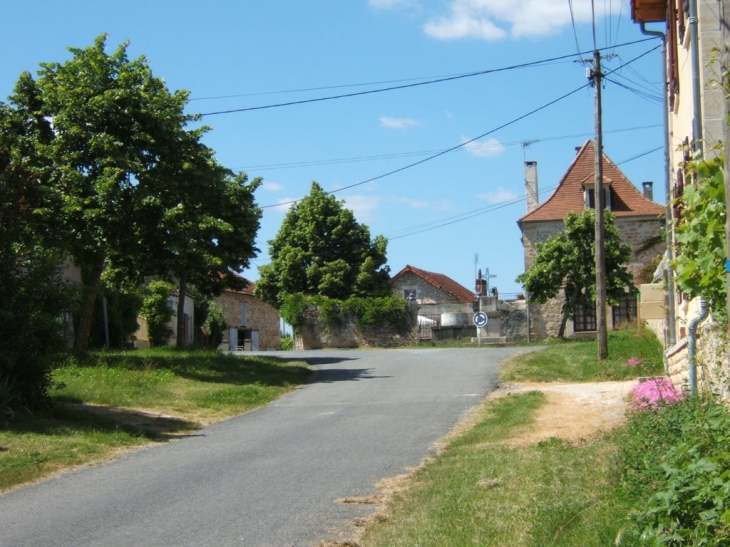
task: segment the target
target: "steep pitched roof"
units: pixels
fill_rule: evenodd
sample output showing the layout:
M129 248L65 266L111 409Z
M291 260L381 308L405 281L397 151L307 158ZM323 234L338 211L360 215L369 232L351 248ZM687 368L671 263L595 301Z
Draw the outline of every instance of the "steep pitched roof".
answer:
M246 282L247 284L243 289L239 290L229 289L224 289L231 292L235 292L241 294L250 295L254 295L254 291L256 284L253 282L234 272L231 272L232 275Z
M595 184L595 142L589 139L581 148L551 196L542 204L521 218L517 223L552 220L562 220L568 212L579 212L585 210L584 191L584 184ZM634 216L659 216L664 214L664 207L646 198L607 156L603 153L603 184L610 184L612 189L611 210L617 217Z
M470 303L474 301L475 297L474 293L445 275L426 271L408 265L391 278L391 284L406 273L411 273L421 278L433 286L450 294L463 303Z

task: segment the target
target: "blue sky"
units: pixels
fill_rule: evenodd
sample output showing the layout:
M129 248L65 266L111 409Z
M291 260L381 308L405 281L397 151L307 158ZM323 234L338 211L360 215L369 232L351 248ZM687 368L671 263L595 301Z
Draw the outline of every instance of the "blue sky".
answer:
M603 91L604 150L635 184L655 181L655 200L663 199L663 140L659 41L647 39L630 19L629 0L585 0L212 0L38 1L0 0L0 98L6 99L22 71L36 72L40 62L61 62L70 57L66 47L86 47L105 32L111 49L128 40L130 58L145 55L155 75L164 78L170 90L190 89L189 111L205 114L204 122L212 128L205 138L223 165L265 180L255 197L264 211L258 242L260 253L244 276L256 281L259 266L268 262L268 241L276 235L289 203L308 194L312 180L341 199L372 232L389 238L388 262L393 274L408 265L447 275L471 289L476 266L497 276L489 281L504 294L522 291L513 279L523 271L523 254L517 221L524 213L524 160L537 161L541 201L545 200L573 160L575 148L594 136L594 90L586 86L586 63L595 47L604 48L604 72L612 71ZM358 96L220 114L213 113L354 94ZM482 74L374 93L361 93L477 73Z

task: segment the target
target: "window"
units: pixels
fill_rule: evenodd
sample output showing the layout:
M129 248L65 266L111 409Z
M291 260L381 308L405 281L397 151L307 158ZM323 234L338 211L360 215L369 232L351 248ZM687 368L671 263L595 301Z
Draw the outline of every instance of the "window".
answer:
M613 324L614 328L620 325L630 323L636 319L637 315L637 301L636 296L632 295L620 299L618 305L612 307Z
M577 303L574 312L574 332L587 332L596 331L596 309L595 302Z
M416 301L417 299L417 289L405 288L403 290L403 296L406 301Z
M592 185L591 187L585 187L585 205L586 209L595 209L596 205L595 193L595 189ZM604 196L604 209L611 210L611 186L603 186Z
M247 306L246 302L241 304L240 315L240 321L241 319L240 325L242 326L246 326L247 324Z

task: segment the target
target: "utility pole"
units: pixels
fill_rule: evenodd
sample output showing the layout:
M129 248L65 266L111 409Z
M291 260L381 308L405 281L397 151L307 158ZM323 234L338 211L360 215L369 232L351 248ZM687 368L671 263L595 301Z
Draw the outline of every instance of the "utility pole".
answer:
M594 66L590 73L595 91L595 183L594 187L595 197L595 257L596 279L596 319L597 341L597 354L599 362L608 358L608 350L606 316L606 283L605 260L604 231L604 217L605 199L603 187L603 166L602 157L603 153L602 138L602 105L601 92L602 80L600 51L596 48L593 61Z

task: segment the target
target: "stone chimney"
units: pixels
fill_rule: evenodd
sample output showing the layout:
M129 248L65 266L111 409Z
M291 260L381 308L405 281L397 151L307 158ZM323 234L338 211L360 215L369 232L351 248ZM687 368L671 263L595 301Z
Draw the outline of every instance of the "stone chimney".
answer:
M651 181L647 181L642 183L644 197L645 197L650 200L653 201L653 182Z
M534 210L539 205L538 190L537 163L536 161L525 161L525 186L527 210L528 213Z

